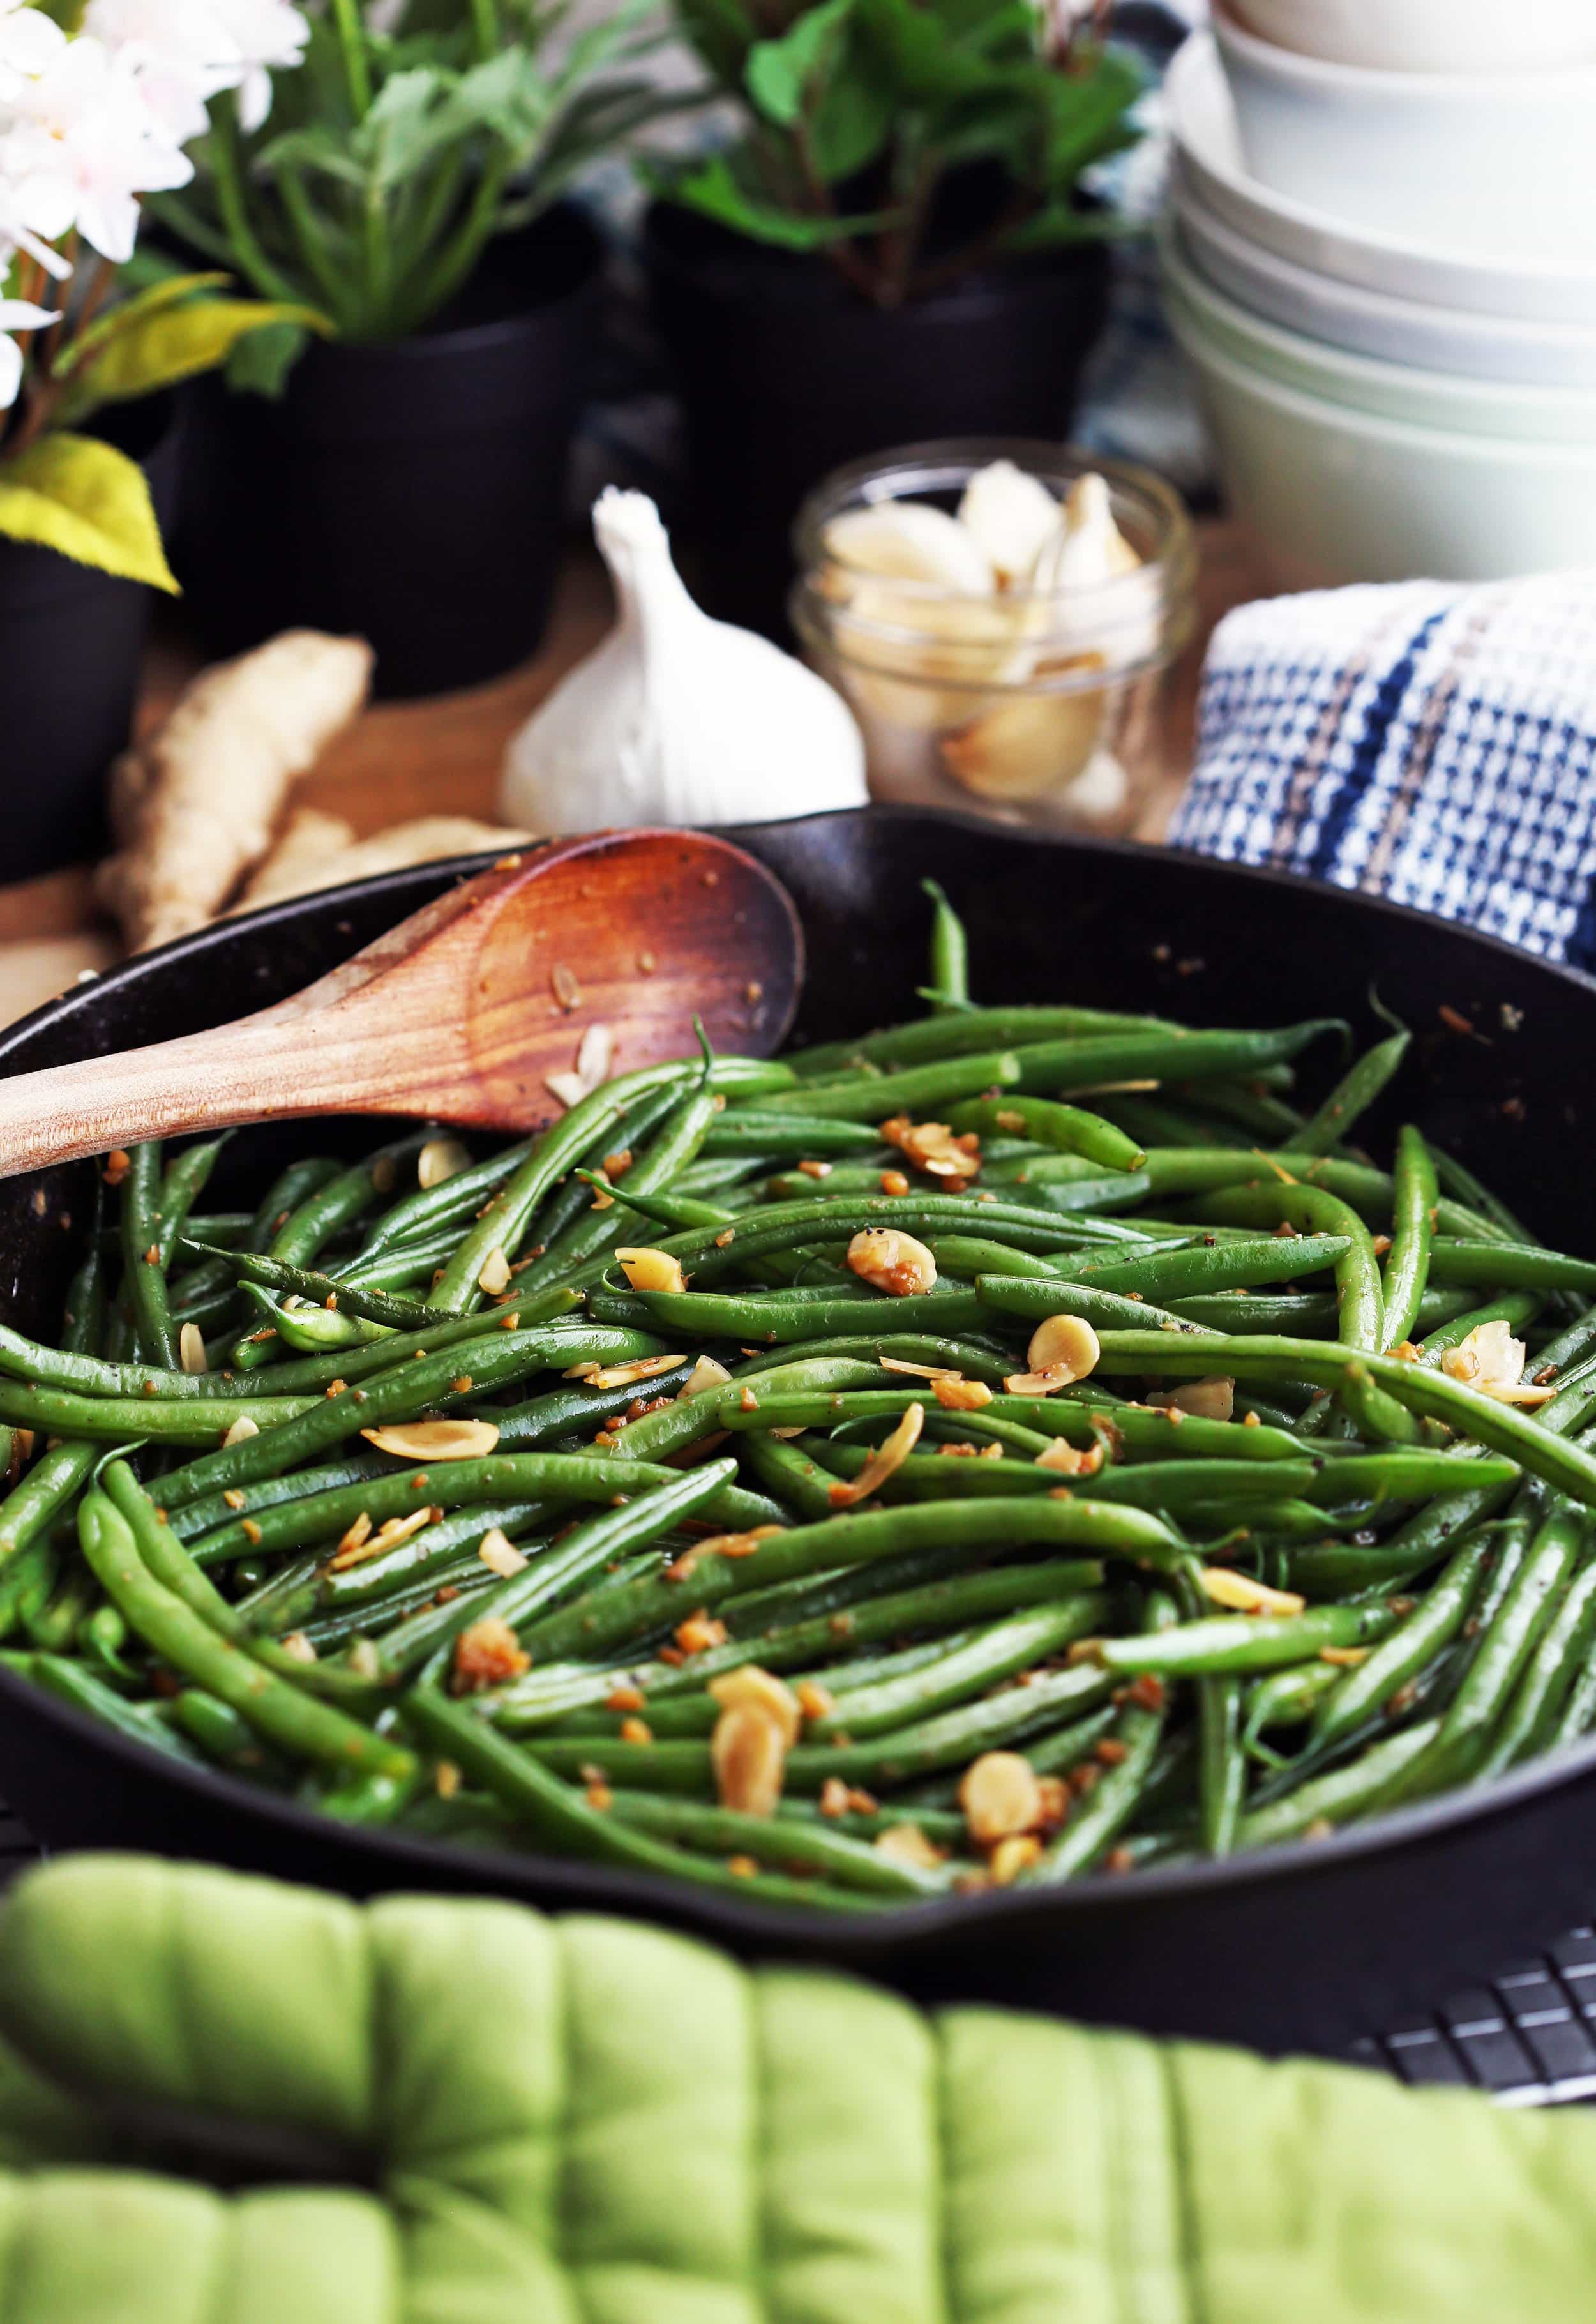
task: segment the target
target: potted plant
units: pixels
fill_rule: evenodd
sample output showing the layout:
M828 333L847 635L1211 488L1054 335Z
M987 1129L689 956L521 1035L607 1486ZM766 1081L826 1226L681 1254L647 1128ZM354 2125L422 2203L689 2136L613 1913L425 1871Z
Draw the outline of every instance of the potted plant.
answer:
M166 229L189 248L235 268L263 296L307 301L325 318L326 337L309 347L293 333L228 375L238 394L207 393L198 437L193 563L199 610L212 646L229 651L291 622L363 633L375 648L378 692L419 695L488 679L530 652L544 627L557 566L563 479L595 320L601 245L583 215L560 200L577 171L669 103L642 75L622 69L646 49L638 5L623 5L573 39L542 0L336 0L312 22L303 58L275 69L271 121L263 128L235 99L218 103L194 185L160 203Z
M1109 217L1078 191L1083 171L1133 141L1127 116L1140 85L1135 66L1102 44L1102 0L1084 25L1071 9L1002 0L675 0L682 30L743 119L736 142L662 178L647 230L656 313L684 393L703 588L715 610L779 620L791 521L805 493L837 464L909 440L978 434L1058 438L1066 432L1082 365L1107 311Z
M160 527L177 480L168 388L219 363L254 329L317 322L297 307L231 296L226 273L191 273L138 287L133 263L142 196L182 183L192 171L182 145L205 124L207 98L244 84L258 68L256 32L281 46L303 31L295 10L270 0L232 27L198 1L182 18L189 52L161 58L146 35L179 20L174 0L94 0L73 37L42 10L14 3L0 8L0 881L14 881L98 852L104 772L129 733L150 588L173 590Z

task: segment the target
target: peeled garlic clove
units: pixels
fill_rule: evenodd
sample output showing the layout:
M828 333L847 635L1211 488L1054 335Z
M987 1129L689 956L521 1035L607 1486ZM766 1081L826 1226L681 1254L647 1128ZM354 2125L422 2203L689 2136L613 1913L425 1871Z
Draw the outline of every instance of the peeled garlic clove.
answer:
M1072 693L1017 693L1000 700L957 733L944 736L938 749L946 772L967 790L983 798L1027 800L1067 788L1081 776L1093 759L1102 727L1105 704L1101 688Z
M616 624L599 648L569 674L510 742L500 795L501 813L512 823L550 835L642 824L708 825L790 816L866 804L863 743L846 704L826 680L764 638L705 615L677 575L660 513L645 494L612 489L602 494L594 511L594 534L614 582Z
M927 503L904 501L887 501L848 511L828 521L822 539L826 554L845 569L838 578L845 588L851 573L927 585L949 591L978 595L991 593L996 585L993 565L980 541L955 518Z
M968 482L958 508L958 521L980 543L1003 586L1029 577L1044 546L1060 526L1060 505L1041 482L1005 458L980 469Z
M1029 584L1041 652L1078 641L1096 648L1110 669L1125 668L1153 656L1162 641L1162 587L1157 570L1146 571L1139 555L1117 527L1108 486L1102 476L1091 472L1079 477L1066 498L1061 523L1039 550ZM1114 589L1106 586L1141 572L1144 578L1137 587Z
M1142 560L1120 530L1113 515L1109 489L1102 476L1090 472L1076 479L1064 503L1062 518L1041 544L1030 572L1032 586L1043 590L1076 588L1099 584L1138 569Z

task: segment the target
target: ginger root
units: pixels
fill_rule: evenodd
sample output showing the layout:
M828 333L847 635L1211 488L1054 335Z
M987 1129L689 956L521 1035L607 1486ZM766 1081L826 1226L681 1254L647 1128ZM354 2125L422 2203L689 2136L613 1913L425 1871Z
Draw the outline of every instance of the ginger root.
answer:
M269 902L454 856L511 848L525 844L531 835L466 817L442 816L420 817L356 842L349 826L313 810L300 810L291 820L270 854L260 863L232 908L251 910Z
M236 659L206 670L185 690L161 728L119 757L110 777L110 815L120 852L103 865L96 881L100 898L117 914L132 949L159 945L203 926L221 908L239 878L264 854L291 786L362 708L369 688L373 654L364 641L291 630Z

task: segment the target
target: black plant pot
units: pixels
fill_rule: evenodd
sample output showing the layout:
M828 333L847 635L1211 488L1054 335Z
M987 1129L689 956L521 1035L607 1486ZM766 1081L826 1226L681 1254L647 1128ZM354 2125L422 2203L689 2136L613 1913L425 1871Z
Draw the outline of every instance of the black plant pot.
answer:
M46 549L0 538L0 884L8 884L101 854L106 843L105 779L110 762L129 740L149 611L150 589ZM164 396L119 412L100 431L141 462L164 531L177 500L180 447L171 400Z
M1084 361L1106 318L1111 260L1098 242L970 276L945 292L889 310L872 305L819 257L796 257L744 241L681 207L658 203L647 217L646 244L654 312L685 402L696 586L710 612L780 633L791 571L790 527L803 496L835 466L908 442L976 434L1062 439L1067 433Z
M569 447L595 327L601 247L582 214L561 208L494 246L464 299L428 333L388 345L315 344L295 367L279 402L204 381L194 392L194 441L182 540L192 607L205 644L213 653L234 653L293 624L365 636L376 651L375 690L388 697L426 695L486 681L534 651L546 625L558 562L563 496Z

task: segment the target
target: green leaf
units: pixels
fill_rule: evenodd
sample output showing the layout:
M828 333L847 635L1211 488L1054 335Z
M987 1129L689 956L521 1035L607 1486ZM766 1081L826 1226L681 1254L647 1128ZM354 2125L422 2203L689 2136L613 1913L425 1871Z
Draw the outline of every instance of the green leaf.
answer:
M325 318L309 307L239 299L203 298L134 316L104 342L86 370L79 370L71 417L94 403L138 398L210 370L226 362L238 340L265 326L285 324L327 335L331 329Z
M56 377L66 377L82 367L113 336L146 318L186 300L199 291L227 287L234 278L219 271L168 276L133 297L122 300L72 337L57 358L52 370Z
M140 467L124 453L97 439L57 431L0 463L0 532L15 540L41 546L111 574L176 594L179 587L168 567L146 480Z
M285 392L291 372L309 346L309 333L292 324L272 324L248 333L235 344L226 362L225 372L227 387L234 392L258 393L270 401L279 401Z
M792 126L804 117L813 84L836 53L853 11L856 0L824 0L824 4L805 13L783 38L759 42L750 53L744 73L745 87L755 105L769 119L783 126Z
M716 155L687 175L673 180L666 189L669 198L752 239L798 253L808 253L878 228L882 221L877 217L817 217L783 209L747 193L738 182L725 157Z

